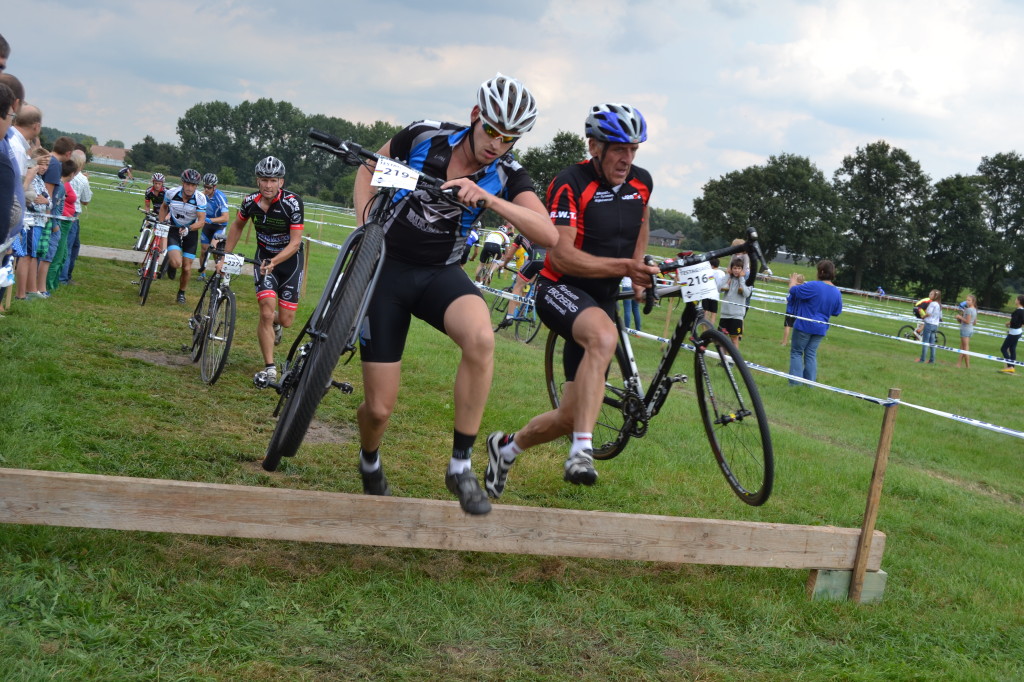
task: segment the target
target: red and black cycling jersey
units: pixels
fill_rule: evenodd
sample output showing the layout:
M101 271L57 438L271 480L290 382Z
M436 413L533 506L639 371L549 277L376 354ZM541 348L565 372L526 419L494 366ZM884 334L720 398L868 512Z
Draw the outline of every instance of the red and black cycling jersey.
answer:
M268 255L272 256L280 252L289 244L293 230L304 230L304 209L301 197L283 188L272 201L266 212L259 205L261 195L258 191L243 198L237 214L243 221L251 218L256 232L258 249L257 254L258 259Z
M633 258L644 215L653 188L652 177L645 169L633 165L625 183L613 188L598 176L594 160L578 163L565 169L552 181L547 193L547 205L553 224L573 227L575 231L574 247L594 256L612 258ZM581 288L599 301L615 295L619 287L620 277L592 279L562 274L554 268L549 254L540 275L554 282L560 282Z
M158 190L153 186L150 186L145 193L145 200L151 202L153 209L158 210L161 206L164 200L166 191L166 186Z

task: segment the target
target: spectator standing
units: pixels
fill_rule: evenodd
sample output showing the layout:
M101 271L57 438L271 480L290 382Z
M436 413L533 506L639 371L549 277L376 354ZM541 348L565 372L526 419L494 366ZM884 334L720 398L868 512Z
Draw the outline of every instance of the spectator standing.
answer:
M52 262L49 267L45 282L48 293L55 291L61 284L60 276L68 257L69 247L69 239L75 214L75 207L78 197L71 180L78 171L78 166L72 158L62 163L63 203L55 202L53 212L61 217L54 222L59 224L59 228L50 238L57 238L57 247L52 256Z
M623 322L626 327L641 331L640 303L634 296L629 297L631 298L623 299L622 303L623 311ZM630 277L624 276L620 283L620 292L633 292L632 281Z
M715 281L716 290L721 290L728 280L728 274L720 268L720 258L712 258L709 262L712 268L711 273ZM719 298L702 299L701 304L709 321L712 325L716 325L719 308ZM676 274L678 281L679 272L677 269Z
M956 320L960 323L960 349L963 351L969 351L970 339L974 331L974 327L977 317L977 304L976 297L969 293L956 316ZM969 369L970 361L970 356L966 353L961 353L958 359L957 367L962 366Z
M51 153L51 161L43 178L48 193L52 198L56 198L56 191L61 182L62 172L62 163L71 159L71 155L75 148L75 144L74 140L66 136L62 136L55 139ZM55 209L60 207L55 205Z
M783 339L780 345L788 345L791 332L795 319L793 311L794 307L791 296L787 295L786 313L784 317L784 332ZM792 273L791 278L795 278L796 284L804 284L805 278L802 274L796 273Z
M941 295L938 289L932 289L929 294L930 303L928 303L923 321L924 327L922 334L922 339L921 356L916 362L921 363L925 362L926 353L930 350L929 364L934 364L935 360L936 330L937 332L941 319Z
M38 269L37 247L51 209L50 197L42 177L52 159L46 148L37 147L33 150L25 180L26 206L26 214L21 239L15 242L14 250L18 260L16 268L16 297L20 300L42 297L37 281Z
M799 285L796 272L790 276L790 295L794 303L794 314L796 318L793 328L791 343L789 374L812 381L817 380L817 351L828 330L830 317L841 315L842 309L842 298L840 292L833 284L835 273L834 264L828 260L822 260L817 265L817 281L807 282ZM790 379L790 385L799 385L800 382Z
M1005 360L1016 361L1016 348L1019 341L1024 330L1024 293L1016 297L1016 309L1012 314L1010 320L1005 324L1008 328L1008 333L1001 347L1000 351ZM1011 364L1007 364L1007 366L998 370L1003 373L1010 374L1015 373L1015 367Z
M744 259L738 255L731 260L727 279L720 288L721 298L721 314L720 329L729 336L733 343L738 347L742 338L743 330L743 319L746 313L746 302L750 294L749 270L748 275L744 275Z
M13 109L15 99L14 94L7 85L0 84L0 146L0 245L6 241L12 224L12 213L16 204L15 200L16 186L21 183L16 164L13 160L11 149L7 136L15 115Z
M61 284L72 285L76 284L72 277L74 269L81 247L80 234L80 221L84 208L92 199L92 192L89 180L83 169L86 162L86 155L84 149L78 148L72 154L72 159L75 163L78 170L71 180L71 184L77 196L74 209L74 218L70 225L70 233L67 240L67 257L61 270L59 280Z

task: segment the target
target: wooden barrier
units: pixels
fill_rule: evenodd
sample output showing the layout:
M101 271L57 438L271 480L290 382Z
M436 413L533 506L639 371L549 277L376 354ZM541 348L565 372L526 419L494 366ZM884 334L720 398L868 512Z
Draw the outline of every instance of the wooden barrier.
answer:
M458 502L243 486L0 468L0 523L45 525L382 546L759 567L853 570L861 529L688 518L515 506L498 504L487 516L470 516L461 511ZM868 571L879 570L885 542L884 534L875 530L869 550L862 558Z

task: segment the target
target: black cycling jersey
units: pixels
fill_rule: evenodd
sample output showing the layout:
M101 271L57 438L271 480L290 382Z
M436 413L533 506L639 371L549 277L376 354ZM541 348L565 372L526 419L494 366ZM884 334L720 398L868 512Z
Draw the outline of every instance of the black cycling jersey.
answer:
M304 226L304 211L302 198L289 191L282 189L272 201L268 210L264 211L259 205L261 194L257 192L244 197L236 214L245 221L251 218L255 228L258 248L257 259L269 258L281 252L290 242L292 230L302 230Z
M614 189L598 177L594 159L565 168L552 182L547 192L547 204L553 224L573 227L576 231L575 246L586 253L599 257L620 258L633 258L644 215L653 187L651 176L645 169L633 166L625 182ZM565 283L583 289L600 301L617 294L621 277L595 279L572 276L558 272L547 257L541 275L554 282Z
M431 200L424 192L402 190L396 194L391 219L385 224L387 256L408 263L442 266L460 262L467 236L485 209L471 208L461 209ZM391 155L414 168L437 178L446 179L453 150L472 128L449 123L422 121L412 124L395 135L390 142ZM510 201L523 191L535 191L533 183L526 171L509 153L468 177L484 190Z
M154 210L158 210L164 201L166 191L166 187L162 188L158 191L152 186L146 190L145 196L145 200L151 202Z

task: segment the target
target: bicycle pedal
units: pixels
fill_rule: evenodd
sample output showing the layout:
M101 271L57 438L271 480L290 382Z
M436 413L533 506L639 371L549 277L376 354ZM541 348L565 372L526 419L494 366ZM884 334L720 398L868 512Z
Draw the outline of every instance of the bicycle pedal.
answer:
M265 389L270 387L271 383L266 373L267 372L258 372L254 375L253 382L257 389Z
M684 383L684 384L688 382L688 376L684 374L676 374L669 378L670 383Z
M347 382L339 382L332 379L331 384L334 388L339 389L342 393L346 394L350 394L354 392L354 388L351 383Z

